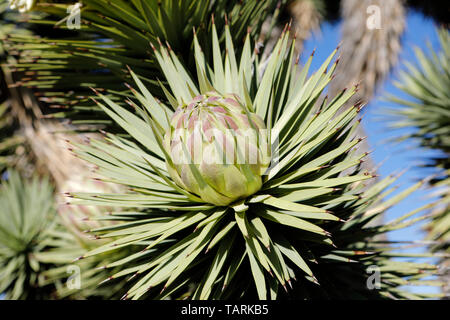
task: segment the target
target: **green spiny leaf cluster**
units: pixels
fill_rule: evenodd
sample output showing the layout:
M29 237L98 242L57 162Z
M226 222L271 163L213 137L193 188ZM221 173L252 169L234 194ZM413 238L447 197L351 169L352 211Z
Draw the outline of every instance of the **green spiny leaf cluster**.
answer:
M395 176L373 182L374 175L360 168L367 154L358 150L361 139L355 137L361 105L337 112L359 89L355 87L340 92L336 97L322 98L336 72L335 51L318 70L310 74L311 57L299 71L287 25L268 60L262 58L254 41L260 35L262 23L268 18L273 25L285 1L254 1L215 1L83 0L81 31L66 30L67 2L39 3L28 16L27 27L35 33L1 33L0 46L16 58L6 66L25 76L20 83L33 90L43 104L61 111L52 116L70 118L73 123L109 125L104 139L93 139L87 144L75 144L77 156L96 165L101 180L127 186L126 193L70 193L74 205L59 213L65 216L35 234L46 246L30 244L31 258L39 262L39 269L7 269L7 298L47 298L160 299L165 298L216 299L239 298L279 299L410 299L442 297L408 289L407 285L443 286L434 276L439 272L434 264L425 263L429 257L449 257L445 254L410 254L381 236L388 232L408 227L429 217L419 214L434 207L436 202L416 209L391 222L373 225L386 212L424 184L420 182L395 195ZM171 178L166 165L170 158L161 145L171 117L179 107L190 103L195 97L213 91L221 95L234 94L240 97L248 112L260 115L271 134L269 140L275 157L259 192L226 206L217 206L182 188ZM27 217L26 226L34 219L34 198L27 192L16 192L17 196L6 200L11 207L24 202L26 210L9 212ZM81 289L67 288L68 266L78 266L81 271ZM371 288L369 278L373 270L381 272L379 287ZM91 225L85 229L77 219L88 211ZM412 91L431 90L419 78ZM21 259L22 253L8 251L7 259ZM47 230L58 230L57 235L47 242ZM436 96L440 107L446 96L445 90ZM199 175L194 175L199 185L208 187ZM47 203L55 202L49 190ZM80 231L91 232L91 240ZM124 88L123 80L134 84ZM30 189L25 185L15 190ZM435 70L429 76L439 76Z
M0 217L0 264L1 268L0 285L0 292L5 292L8 299L42 298L49 297L51 291L39 287L40 278L39 273L50 267L37 256L48 247L54 246L58 241L62 242L55 221L56 212L52 199L53 193L52 188L47 180L40 181L36 178L29 182L23 182L17 172L12 171L8 173L8 180L0 186L0 203L3 211Z
M107 275L102 266L110 262L110 256L101 255L81 261L76 261L78 257L93 248L93 243L86 235L73 232L74 223L79 223L73 219L88 210L93 219L100 215L100 211L96 208L75 208L69 207L64 210L57 210L53 189L49 180L35 177L31 179L23 179L17 171L8 170L4 176L0 189L0 203L3 211L0 217L0 292L4 293L6 299L56 299L119 298L123 293L123 283L111 281L106 285L99 287L99 283L103 281ZM128 256L128 250L117 251L113 256L115 260ZM72 216L70 225L61 215Z
M111 273L110 280L125 277L132 286L122 298L134 299L145 298L161 299L167 297L201 299L250 298L268 299L287 298L425 298L427 294L405 290L401 286L409 284L443 285L439 282L426 279L437 271L433 264L398 261L394 257L408 257L408 253L398 253L389 242L376 239L378 235L414 224L426 216L412 217L430 206L415 210L390 223L374 226L368 224L423 185L423 181L386 200L394 190L391 186L397 178L388 177L370 186L364 184L374 176L361 170L360 165L367 154L358 152L359 139L354 135L361 106L357 105L341 113L339 108L350 99L357 89L353 87L330 99L321 99L321 95L333 76L337 62L333 62L334 51L317 71L308 77L312 56L300 73L294 60L294 44L290 43L289 28L285 29L268 61L260 62L247 36L240 57L235 52L229 27L225 26L225 51L216 40L217 33L213 25L212 36L212 51L225 54L216 54L211 65L207 60L196 37L194 41L196 78L191 77L172 49L163 47L155 49L155 55L165 75L168 85L160 84L166 96L166 101L157 100L134 72L130 71L138 89L132 89L134 99L129 101L136 112L129 111L98 91L98 105L130 135L126 138L108 132L104 140L93 140L88 144L76 144L78 156L99 166L98 173L107 181L128 186L130 191L122 194L72 193L74 204L126 207L137 213L113 213L111 218L122 223L92 230L99 239L112 239L109 243L99 246L81 257L87 258L131 246L136 248L132 255L107 265L106 269L119 267L120 271ZM162 145L162 137L169 124L168 120L178 107L188 103L197 96L210 91L241 96L247 109L261 116L272 133L270 139L273 154L278 154L278 158L265 177L261 190L246 198L226 206L216 206L205 202L176 184L167 172L165 162L170 160ZM369 290L367 269L375 266L383 273L379 290ZM207 187L199 178L198 185Z
M420 147L441 152L433 158L427 160L426 167L433 167L437 169L437 173L431 183L437 190L437 194L440 198L440 203L438 207L433 209L433 217L426 227L428 239L436 242L432 249L442 251L448 254L450 250L449 242L450 238L450 162L449 158L450 152L450 34L446 28L437 29L440 46L440 51L435 51L429 44L429 52L427 53L418 48L415 50L417 63L413 64L406 64L406 70L401 73L400 78L396 85L408 98L400 98L393 96L388 97L389 101L401 106L401 108L393 108L388 110L392 128L412 128L411 133L400 137L399 141L410 139L417 142ZM443 260L442 267L448 268L448 258Z
M183 0L158 1L152 0L125 1L89 0L83 2L81 9L81 30L67 30L67 8L73 4L58 1L54 3L38 3L27 22L33 26L47 29L49 36L44 32L33 35L12 35L4 39L6 45L20 52L20 59L14 66L18 72L25 71L28 80L22 81L22 85L33 89L43 104L51 108L52 117L69 117L73 124L94 124L102 126L111 124L110 119L104 117L104 113L90 101L91 92L88 87L109 89L120 97L129 93L123 82L127 80L127 65L139 75L151 92L163 97L157 79L163 77L149 44L160 46L161 43L167 43L177 52L188 67L188 71L195 71L195 63L193 57L193 28L199 41L205 44L205 54L208 59L212 58L209 34L212 28L211 17L217 17L216 27L219 31L219 41L223 44L225 19L229 25L234 40L240 48L248 31L254 37L259 37L263 23L271 14L274 20L278 14L277 1L225 1L209 0L205 1Z

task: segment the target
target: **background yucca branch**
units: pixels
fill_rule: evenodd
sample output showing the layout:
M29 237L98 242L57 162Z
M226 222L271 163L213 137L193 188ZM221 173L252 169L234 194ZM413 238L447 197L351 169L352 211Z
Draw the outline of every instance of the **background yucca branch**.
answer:
M200 7L197 2L166 1L161 8L152 0L106 2L93 0L83 9L90 12L80 31L64 30L67 2L39 5L8 33L17 18L8 12L0 46L8 63L5 67L37 94L44 114L49 112L46 107L63 111L53 116L69 118L77 125L88 124L105 127L107 132L84 142L80 135L73 138L74 149L79 158L74 159L73 173L63 170L57 188L68 191L69 201L80 205L65 205L60 208L61 223L58 235L65 241L55 240L39 254L39 261L50 267L40 274L47 278L38 285L52 288L54 298L192 298L196 299L231 298L311 299L320 298L399 298L408 299L434 297L417 290L405 290L405 285L443 285L434 276L440 271L432 264L423 263L430 257L449 258L445 252L416 254L404 253L404 247L379 237L389 231L405 228L430 217L421 213L434 208L435 203L418 208L389 223L380 222L379 216L426 183L420 182L393 196L395 175L377 180L362 167L367 155L358 136L360 105L351 102L357 90L352 86L323 94L339 70L331 57L313 74L309 73L310 58L301 69L295 63L295 44L303 41L302 35L291 44L288 25L279 39L271 32L283 11L285 2L269 2L211 1L209 7ZM224 110L231 120L245 115L252 119L260 118L272 134L269 140L281 158L256 187L226 203L211 201L211 193L232 195L222 184L213 181L225 171L218 167L213 173L200 166L189 166L178 171L187 174L184 180L168 170L173 156L164 146L170 122L177 110L209 92L220 97L231 93L242 104L243 112L231 108L231 101L221 101ZM299 0L291 4L309 5L299 34L308 29L309 15L328 20L330 8L318 0ZM59 143L50 135L33 137L33 130L24 138L33 145L49 144L44 153L37 154L42 163L58 154ZM82 269L82 289L73 291L63 286L66 264L75 264ZM349 25L366 14L363 6L351 6L351 0L341 3L350 11L343 17ZM240 163L230 168L239 177L255 181L250 173L259 175L258 170ZM369 270L380 270L380 289L372 290L368 283ZM274 38L275 51L266 48L264 54L255 39ZM32 120L34 127L55 130L74 128ZM16 131L17 122L7 120L4 132ZM73 74L77 85L67 92L71 84L60 81ZM87 168L93 168L99 178L91 185ZM29 92L18 81L9 91ZM179 19L186 11L181 7L195 10L186 20ZM400 33L396 32L382 45L395 42ZM185 31L176 28L178 21L187 21ZM401 11L406 2L391 1ZM394 15L391 26L398 25L400 15ZM190 17L207 18L197 25ZM359 39L374 39L364 31ZM8 104L19 99L8 99L6 113L10 120ZM14 270L7 278L19 280ZM217 107L212 100L205 103L209 108ZM80 165L80 159L88 160L92 165ZM259 6L273 5L267 12ZM363 50L356 57L366 60ZM404 246L424 245L418 241ZM353 80L354 72L343 77ZM157 18L146 22L153 13ZM170 42L181 39L177 46ZM241 186L251 186L246 180Z

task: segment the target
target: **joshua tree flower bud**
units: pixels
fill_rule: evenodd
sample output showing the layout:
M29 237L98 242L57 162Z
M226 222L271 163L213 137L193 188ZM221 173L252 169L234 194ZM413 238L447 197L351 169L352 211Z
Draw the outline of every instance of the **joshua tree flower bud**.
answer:
M244 198L258 191L262 185L262 176L268 168L270 161L270 149L266 127L262 119L247 109L236 95L228 95L222 96L215 92L211 92L195 97L191 103L179 107L171 118L170 128L166 133L164 139L165 148L170 158L166 161L169 174L180 187L198 196L206 202L221 206L229 204L238 199Z

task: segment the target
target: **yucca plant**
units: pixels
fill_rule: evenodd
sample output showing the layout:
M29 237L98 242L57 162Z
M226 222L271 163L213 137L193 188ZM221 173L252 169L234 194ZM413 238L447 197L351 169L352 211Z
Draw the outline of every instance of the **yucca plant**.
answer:
M432 205L417 209L387 224L369 227L368 223L420 187L422 182L391 198L385 199L393 190L390 186L397 178L390 176L369 187L364 183L374 176L359 167L367 153L358 152L359 138L353 138L361 105L356 105L339 114L338 110L357 90L356 86L318 104L319 97L333 77L337 62L332 63L335 51L313 75L307 75L312 56L300 73L294 55L295 40L290 44L289 27L284 31L269 59L261 62L247 35L240 58L235 52L229 26L225 26L225 48L220 47L217 29L212 24L212 63L208 62L196 36L194 42L196 73L188 72L172 48L163 46L152 49L169 86L159 83L166 99L157 100L137 75L129 70L139 90L130 88L133 94L126 100L135 112L131 112L100 92L94 102L130 135L106 134L105 140L92 139L89 144L75 144L78 156L98 166L97 172L105 181L126 185L129 193L71 193L73 204L129 208L127 212L113 212L101 219L115 221L114 225L91 230L97 238L112 240L81 256L80 260L129 247L133 254L103 266L107 270L114 268L107 280L126 278L131 286L123 298L181 298L204 299L247 298L273 299L280 298L308 299L319 298L422 298L430 295L401 289L401 285L414 284L442 285L439 281L427 278L437 272L434 265L409 261L396 261L394 257L415 257L406 253L398 253L390 243L375 239L380 234L410 225L426 217L407 219ZM367 269L376 266L382 274L376 290L367 285Z
M41 261L38 256L41 252L63 240L59 237L59 233L55 219L56 211L53 205L53 189L47 180L41 180L34 178L30 181L23 181L17 172L8 170L7 181L3 181L0 190L0 204L2 208L0 219L0 292L5 293L7 299L25 299L50 298L54 290L51 286L45 287L40 287L40 273L52 266Z
M12 99L8 86L11 73L9 69L1 67L0 72L0 173L2 173L9 167L23 168L27 159L26 150L23 145L25 138L17 133L18 122L16 117L13 113ZM13 23L7 23L6 20L13 20L18 16L17 13L7 13L8 2L0 3L0 19L5 20L0 27L0 38L12 33L14 29ZM5 47L0 41L0 65L7 62L10 58ZM14 32L28 32L25 30L17 30Z
M401 73L400 78L396 85L408 98L400 98L390 95L387 100L403 107L388 110L389 114L393 116L390 120L393 128L412 128L412 132L397 139L401 141L411 139L417 142L423 148L440 151L441 155L427 161L426 166L437 168L437 177L430 182L436 187L441 198L440 207L435 209L433 218L426 228L429 240L437 241L433 248L450 254L450 176L450 163L449 158L450 150L450 36L447 29L442 28L438 32L441 49L437 52L430 47L428 54L420 49L415 49L417 64L406 63L407 69ZM449 263L448 257L442 261L443 272L448 271Z
M74 3L62 1L51 3L41 1L35 5L27 20L32 26L51 29L49 36L44 33L30 36L10 36L3 39L5 43L19 52L21 58L14 66L18 72L26 72L19 84L33 89L43 105L51 108L52 117L67 117L75 124L86 124L107 125L112 122L88 99L92 93L88 87L106 88L120 94L129 93L122 83L128 80L126 70L127 65L140 75L150 91L158 96L163 96L156 79L163 78L148 42L158 45L158 41L167 42L178 53L190 71L195 71L195 65L192 55L192 29L196 28L200 42L205 42L205 50L209 49L211 23L207 22L213 16L220 18L216 24L219 34L223 34L224 17L227 16L234 39L241 47L248 28L253 36L259 35L262 24L271 15L275 21L279 10L275 7L287 1L265 1L219 1L215 0L201 1L180 1L176 0L164 1L148 0L128 1L87 0L82 3L80 16L81 20L80 29L68 30L66 23L68 19L68 8ZM205 51L205 56L212 57L209 52ZM224 41L223 35L218 41Z
M41 254L41 259L54 263L55 267L43 273L48 283L57 283L70 281L68 271L68 267L79 272L78 287L71 285L58 285L57 290L58 299L118 299L126 292L127 284L120 280L110 281L105 285L100 285L108 276L108 272L104 270L103 265L125 257L131 252L128 248L82 260L76 260L79 256L93 249L101 243L105 244L109 240L99 240L87 233L91 228L114 227L114 221L102 221L102 216L108 212L107 208L100 208L93 206L73 206L66 204L60 204L58 208L58 216L62 225L73 241L63 246L49 250ZM58 186L67 190L88 190L100 192L121 190L118 188L114 188L99 181L92 181L88 168L81 167L76 169L77 177L73 176L65 181L64 185ZM56 201L60 203L64 200L62 195Z
M398 62L398 57L401 50L401 37L405 29L405 1L399 0L390 0L386 1L378 0L341 0L341 12L343 20L342 29L342 41L343 45L342 56L342 63L339 67L338 74L330 86L330 93L335 94L344 88L361 82L361 89L353 99L353 101L361 100L367 103L374 95L377 87L382 83L392 69ZM380 26L368 24L373 17L380 19Z
M21 77L13 67L18 54L15 48L3 42L4 46L0 46L0 60L2 68L0 72L0 172L6 179L9 169L13 168L23 176L36 175L49 175L52 187L57 191L63 189L72 190L78 180L84 179L82 189L87 190L90 168L66 150L60 150L64 145L64 140L71 128L62 124L39 118L41 111L27 88L16 86L13 81ZM33 252L31 256L41 267L35 272L27 267L23 269L37 279L29 286L26 282L21 289L19 282L16 291L23 290L20 296L11 294L12 288L0 287L0 295L6 289L6 299L51 299L106 299L121 295L123 284L118 281L99 287L98 283L104 279L106 275L98 266L109 262L107 254L75 263L74 259L91 249L93 240L83 233L85 226L91 226L92 222L84 221L88 215L99 215L100 210L93 208L72 207L59 204L62 200L50 192L46 201L52 208L53 213L47 222L51 225L51 233L54 237L48 239L42 250ZM37 31L45 33L45 29L34 30L24 23L19 13L7 10L8 1L0 1L0 18L2 22L0 29L0 38L16 35L28 36ZM24 182L24 190L18 191L17 198L8 199L10 207L22 207L22 203L27 203L23 210L27 211L31 207L28 182ZM12 278L19 270L7 269L0 277L5 287ZM4 220L16 212L2 212ZM120 252L114 254L114 259L122 257ZM42 195L48 195L45 186ZM78 282L75 286L72 281ZM103 184L98 182L94 185ZM77 135L76 139L82 137ZM75 138L72 133L71 138Z
M13 127L14 119L10 113L10 109L7 103L5 102L0 105L0 173L3 173L7 167L22 161L20 154L24 151L21 147L24 141L24 138L18 135L14 135L14 131Z
M88 87L105 88L119 92L126 91L121 84L126 76L125 69L128 64L143 80L151 93L159 95L159 87L154 78L161 77L156 61L147 47L149 41L156 45L159 37L164 44L166 40L182 59L189 71L195 71L192 55L192 27L197 28L199 40L204 49L207 60L212 59L209 42L211 26L209 19L213 14L218 20L217 25L219 40L223 41L224 16L228 15L233 38L237 47L241 47L246 31L250 26L252 37L261 36L261 28L265 20L269 23L264 35L270 36L270 32L288 3L294 8L291 13L299 29L298 37L303 39L322 21L319 17L333 21L338 19L341 1L298 0L264 1L223 1L219 0L193 1L123 0L119 1L95 0L82 1L80 30L67 30L68 10L75 2L69 1L36 1L31 17L28 12L25 16L33 27L42 30L36 36L11 36L4 41L20 53L22 58L15 66L18 71L26 71L20 84L34 89L44 105L52 108L55 116L65 116L80 124L91 123L102 125L110 123L95 105L90 104ZM395 63L399 47L399 37L403 31L404 5L420 9L440 22L445 22L446 3L410 0L403 3L391 0L385 5L378 5L389 18L389 28L381 30L370 30L365 27L368 6L379 3L367 1L366 5L353 1L342 3L346 49L347 56L343 55L344 68L340 75L342 80L333 83L333 95L351 83L364 78L364 88L359 92L362 97L368 99L373 91L375 83L384 77ZM364 63L365 59L361 59L375 43L379 43L373 51L379 58L387 55L389 59L378 59L377 65ZM32 1L10 1L16 3L28 3ZM355 34L355 25L361 26Z

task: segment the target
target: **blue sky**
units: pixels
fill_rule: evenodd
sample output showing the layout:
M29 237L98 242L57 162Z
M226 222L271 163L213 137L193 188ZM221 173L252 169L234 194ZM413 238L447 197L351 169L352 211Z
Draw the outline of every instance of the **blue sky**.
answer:
M392 173L397 173L409 167L409 170L398 179L397 183L400 187L395 194L405 189L420 179L430 174L430 170L418 168L419 164L423 163L427 156L435 155L435 152L418 149L413 142L393 143L388 143L387 140L400 134L408 132L408 129L400 131L390 131L380 119L382 108L393 105L381 100L382 96L388 93L402 97L406 96L393 86L393 81L398 78L398 72L403 68L402 61L414 61L414 47L425 49L428 40L434 48L439 48L439 42L435 29L435 25L433 21L424 17L419 13L410 10L407 15L407 22L406 31L402 38L402 51L400 57L400 63L380 87L375 97L365 109L363 122L371 149L375 151L371 155L377 164L381 164L377 172L383 178ZM305 52L302 59L307 59L312 49L317 48L311 70L316 70L341 40L341 23L332 24L326 23L322 25L320 34L313 36L305 45ZM433 200L429 198L430 190L419 190L401 203L387 212L386 220L391 220L415 209ZM389 233L389 239L397 241L408 240L420 240L425 236L421 229L422 224L418 224L412 227ZM432 293L438 291L434 288L425 287L419 290Z

